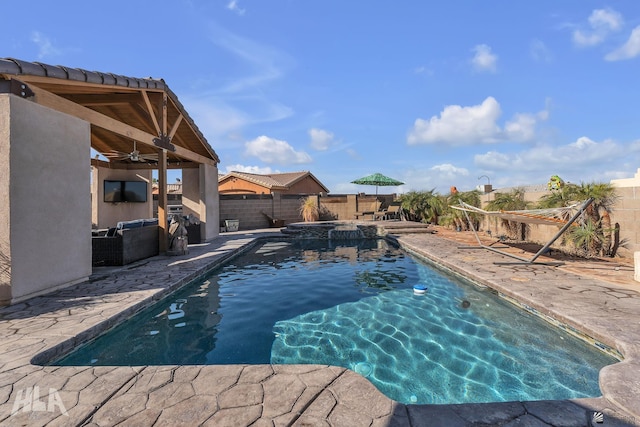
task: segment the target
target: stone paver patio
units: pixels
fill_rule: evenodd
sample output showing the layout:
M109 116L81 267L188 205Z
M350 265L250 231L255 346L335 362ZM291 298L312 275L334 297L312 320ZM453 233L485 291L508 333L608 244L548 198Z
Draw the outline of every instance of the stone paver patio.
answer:
M464 275L620 351L625 361L604 368L599 375L603 397L571 400L455 405L405 405L392 401L377 391L364 377L344 368L308 365L145 366L133 367L55 367L39 365L107 329L234 255L258 238L281 234L271 229L248 232L226 233L206 244L190 246L190 255L178 257L156 257L120 269L97 269L88 282L0 309L0 421L1 425L56 426L86 425L91 426L249 426L589 426L593 411L600 411L604 416L602 426L640 426L640 284L633 281L633 272L603 267L600 275L574 274L580 263L559 267L540 265L495 265L493 261L505 261L509 258L484 250L463 250L458 242L439 234L405 234L397 237L398 242L410 252L436 261L450 270Z

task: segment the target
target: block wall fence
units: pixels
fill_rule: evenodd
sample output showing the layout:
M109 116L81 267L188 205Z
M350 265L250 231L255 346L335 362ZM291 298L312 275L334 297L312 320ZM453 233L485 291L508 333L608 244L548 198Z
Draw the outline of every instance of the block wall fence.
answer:
M220 221L222 227L225 220L239 220L239 230L248 230L270 227L269 218L283 220L285 225L303 221L300 211L301 203L308 197L313 197L325 213L321 220L353 220L360 206L370 205L376 196L364 194L330 195L282 195L276 194L246 195L220 195ZM634 258L634 252L640 251L640 187L615 188L619 197L615 204L611 216L612 226L618 223L620 241L624 244L618 250L618 255L627 258ZM527 240L544 244L557 233L558 228L553 226L530 224L527 231ZM482 233L490 230L493 235L506 234L497 219L484 219L479 226ZM382 202L382 208L386 207L396 198L395 194L377 196ZM525 195L526 200L536 202L545 192L530 192ZM496 190L481 197L483 207L500 191ZM553 247L560 247L558 241Z
M359 206L368 206L375 201L376 196L363 194L335 195L308 195L304 194L292 195L275 194L243 195L219 195L220 205L220 227L224 226L224 220L239 220L239 230L246 230L268 228L270 224L269 218L281 220L286 224L304 221L300 212L300 207L305 199L311 197L315 199L316 205L320 206L322 214L321 220L350 220L355 219L355 213L359 211ZM395 194L389 195L377 195L378 200L382 201L382 208L387 207L395 198Z

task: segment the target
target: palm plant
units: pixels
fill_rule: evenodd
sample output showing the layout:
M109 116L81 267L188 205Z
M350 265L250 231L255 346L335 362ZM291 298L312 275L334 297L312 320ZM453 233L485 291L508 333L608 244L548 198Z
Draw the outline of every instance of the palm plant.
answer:
M442 213L443 205L441 197L433 190L419 192L415 191L411 191L399 197L404 215L411 221L426 222L437 224L439 215Z
M579 254L589 257L599 253L606 239L604 231L601 226L590 218L587 218L580 227L574 227L570 229L569 234L570 238Z
M567 184L563 188L541 198L538 205L542 208L565 207L577 202L583 202L592 197L593 201L586 209L586 218L581 225L582 231L572 231L569 235L576 247L588 251L591 256L599 254L607 256L614 256L616 248L612 247L613 233L610 216L613 207L618 197L614 187L608 183L581 183L580 185L572 184ZM584 233L592 233L591 237L587 238ZM586 241L590 243L585 246Z
M612 236L611 218L610 216L613 207L618 197L613 186L608 183L591 183L587 184L581 184L577 193L581 200L593 199L593 201L586 211L588 218L596 224L603 238L600 246L600 251L602 255L613 256L611 252Z
M446 221L454 225L458 230L469 230L470 225L464 212L459 210L450 208L450 206L458 206L462 202L476 207L480 207L480 192L476 190L464 192L451 192L447 198L447 210L444 212L447 217ZM480 222L478 214L466 212L474 227L477 231Z
M523 188L516 188L508 193L496 193L494 200L488 203L486 207L487 210L499 211L502 210L507 211L529 209L529 203L525 201L525 192ZM523 241L526 237L527 227L525 223L506 220L502 218L501 223L511 237L519 238Z

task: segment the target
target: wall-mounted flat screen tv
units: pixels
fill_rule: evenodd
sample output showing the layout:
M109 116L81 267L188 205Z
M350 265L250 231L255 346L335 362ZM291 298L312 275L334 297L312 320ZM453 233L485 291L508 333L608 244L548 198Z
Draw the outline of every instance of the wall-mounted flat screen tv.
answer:
M111 202L115 203L120 202L136 202L143 203L147 202L147 183L143 181L124 181L104 180L104 202Z

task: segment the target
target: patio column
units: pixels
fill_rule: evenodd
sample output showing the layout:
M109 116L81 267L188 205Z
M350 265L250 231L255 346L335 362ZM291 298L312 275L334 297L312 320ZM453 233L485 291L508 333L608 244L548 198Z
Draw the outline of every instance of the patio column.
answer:
M158 223L160 228L159 237L159 252L164 254L167 250L168 244L168 227L167 204L167 150L161 148L158 152Z

